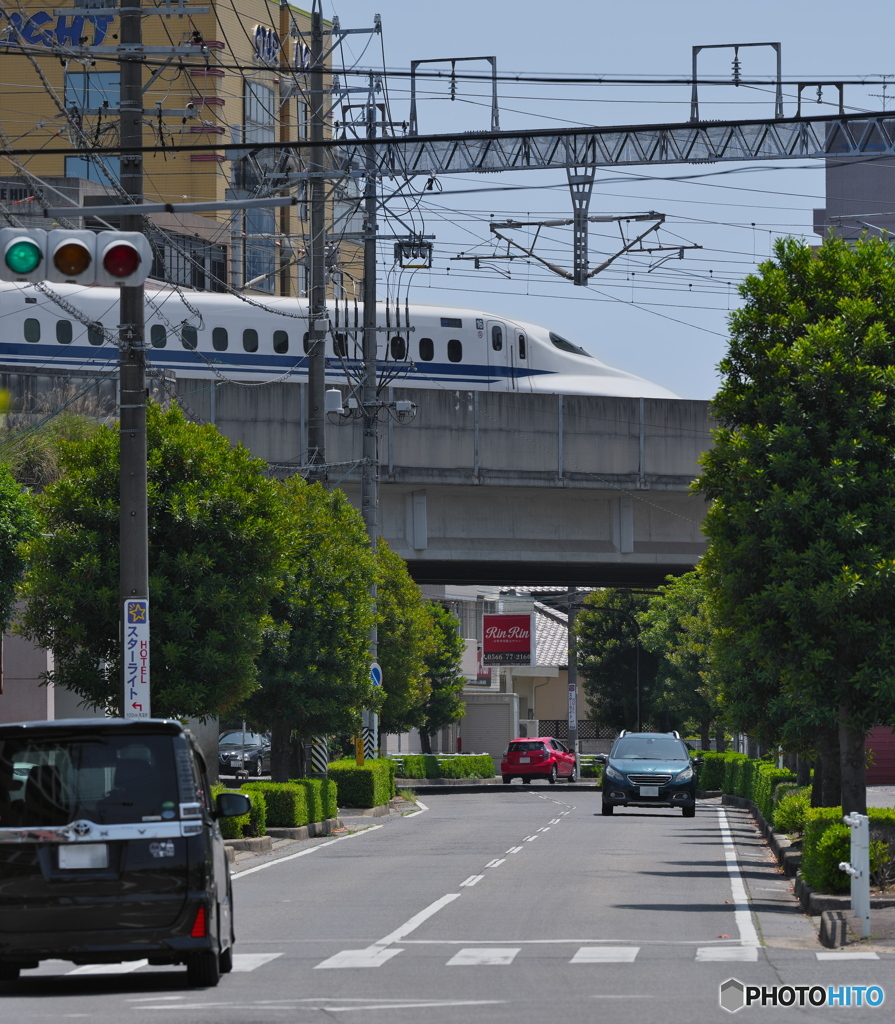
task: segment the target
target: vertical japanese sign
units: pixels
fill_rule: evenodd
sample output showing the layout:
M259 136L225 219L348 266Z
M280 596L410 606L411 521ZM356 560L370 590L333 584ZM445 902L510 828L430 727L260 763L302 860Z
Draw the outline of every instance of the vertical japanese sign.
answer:
M148 719L150 715L149 633L149 602L145 599L126 599L124 603L124 634L125 638L124 651L124 719Z
M483 639L482 660L484 666L528 666L536 664L536 651L534 621L535 615L519 614L485 614L483 618Z
M570 730L577 729L577 687L575 683L570 683L568 686L568 721Z

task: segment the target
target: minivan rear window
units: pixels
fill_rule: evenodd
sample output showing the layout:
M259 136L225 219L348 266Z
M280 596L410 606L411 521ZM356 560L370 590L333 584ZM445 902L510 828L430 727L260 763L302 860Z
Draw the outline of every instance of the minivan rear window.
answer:
M83 818L101 825L172 820L179 817L179 796L173 736L167 735L136 736L98 734L91 736L68 737L32 736L0 740L0 828L57 827Z

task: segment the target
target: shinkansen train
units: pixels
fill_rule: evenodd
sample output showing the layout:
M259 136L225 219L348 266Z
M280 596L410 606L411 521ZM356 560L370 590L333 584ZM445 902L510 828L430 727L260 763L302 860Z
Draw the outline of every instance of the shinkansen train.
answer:
M378 362L393 384L403 387L665 398L678 397L661 386L600 362L578 345L543 327L473 309L415 305L389 309L379 306ZM270 297L259 300L265 309L228 294L164 290L153 291L147 286L146 335L149 362L154 368L174 370L178 377L231 379L256 382L278 378L306 380L309 344L307 305L303 300ZM0 283L0 365L62 369L113 369L118 352L113 342L119 323L119 289L53 284L52 291L64 301L58 303L30 284ZM362 342L355 308L334 305L325 342L327 385L338 387L357 377ZM92 327L71 316L66 304L87 317Z

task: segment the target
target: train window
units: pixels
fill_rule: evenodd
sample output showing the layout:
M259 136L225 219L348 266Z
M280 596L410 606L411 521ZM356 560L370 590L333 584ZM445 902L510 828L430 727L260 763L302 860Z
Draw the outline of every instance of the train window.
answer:
M228 348L228 332L226 328L216 327L212 331L212 346L215 351L226 351Z
M155 348L162 348L166 347L167 339L167 333L164 325L155 324L150 327L150 338L151 346Z
M395 336L391 339L390 346L392 358L398 361L402 361L406 359L407 351L406 340L400 336Z
M56 324L56 340L61 344L71 344L73 334L71 321L63 320L58 320Z
M591 358L593 357L582 348L570 342L553 332L549 332L549 337L554 346L563 351Z
M26 341L30 343L35 343L39 342L41 333L40 328L40 322L35 318L26 318L24 324L24 336Z
M185 349L194 350L197 348L198 335L196 326L185 325L182 329L181 336L182 344Z
M104 337L103 326L101 322L96 322L88 325L88 342L94 346L102 346L105 339Z
M244 329L242 340L243 347L246 352L253 353L258 350L258 332L254 329Z
M523 360L527 359L526 338L525 334L520 333L518 336L518 359Z
M447 327L451 328L462 329L462 319L456 318L442 317L440 321L442 327Z
M432 339L428 338L421 338L419 341L419 358L424 361L431 361L434 357L434 343Z
M497 325L492 325L491 330L491 341L492 349L496 351L502 350L503 346L503 330L501 326Z
M460 340L454 339L449 339L447 346L447 353L449 361L456 363L462 361L462 344Z
M288 332L281 330L276 330L273 335L273 349L276 354L288 354Z
M347 337L345 333L335 333L333 336L333 348L335 356L342 358L347 358L348 354Z

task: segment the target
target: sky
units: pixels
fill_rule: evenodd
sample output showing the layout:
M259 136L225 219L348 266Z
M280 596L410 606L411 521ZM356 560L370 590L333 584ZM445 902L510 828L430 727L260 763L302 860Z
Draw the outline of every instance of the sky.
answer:
M423 179L384 182L387 210L434 238L433 269L400 274L391 267L391 254L381 250L380 293L423 304L467 306L542 325L578 343L604 362L657 382L684 398L710 399L718 389L717 367L725 352L728 314L739 304L738 284L771 254L774 238L792 235L816 243L812 209L824 206L824 175L821 161L796 160L757 164L677 164L598 169L589 213L662 212L667 218L657 237L666 245L702 247L660 254L623 257L581 288L527 259L471 261L457 257L506 253L489 230L489 220L570 218L571 201L563 172L442 176L429 192ZM885 104L895 109L895 61L891 57L891 5L880 0L853 0L848 5L821 0L728 2L638 0L626 3L459 0L439 5L405 0L323 0L324 17L338 16L343 29L369 28L380 13L382 36L349 35L333 60L351 71L342 83L357 88L368 70L408 71L412 60L495 56L499 75L537 75L561 80L544 83L499 82L500 129L517 130L568 126L677 123L690 119L690 85L567 83L562 76L688 78L694 45L777 42L781 43L785 117L795 113L795 81L861 80L845 86L845 111L882 110L883 76L889 76ZM769 46L740 49L740 76L750 84L733 86L733 49L702 50L699 57L699 77L730 80L730 84L700 87L701 119L772 117L775 53ZM486 130L490 127L490 83L457 81L453 100L449 80L418 82L419 133ZM572 241L569 228L542 228L534 251L556 264L571 267ZM617 251L617 225L590 225L590 266ZM384 84L392 122L410 116L407 78L388 76ZM829 87L805 91L804 113L835 113L839 95ZM456 69L486 73L485 62L462 62ZM533 228L512 232L521 244L530 244ZM381 234L404 232L400 223L381 223Z

